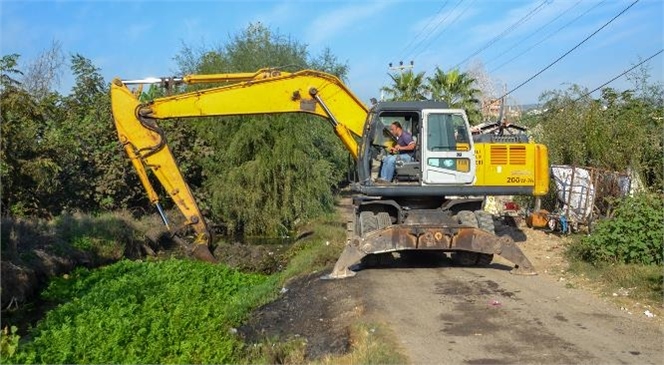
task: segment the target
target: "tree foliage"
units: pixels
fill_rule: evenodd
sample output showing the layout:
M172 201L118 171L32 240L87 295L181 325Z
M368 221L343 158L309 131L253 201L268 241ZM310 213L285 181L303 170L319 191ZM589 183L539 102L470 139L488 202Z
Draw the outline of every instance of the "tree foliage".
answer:
M476 124L480 121L481 117L477 98L481 91L475 87L476 80L467 73L463 73L456 69L446 72L437 67L433 76L429 77L425 77L425 72L414 73L411 69L400 73L389 74L393 85L382 87L381 91L385 92L389 95L387 99L393 101L399 101L434 100L446 102L450 108L456 108L465 109L472 124Z
M474 123L478 123L481 117L479 113L478 102L476 98L481 91L475 87L476 80L471 77L468 73L463 73L456 69L446 72L437 67L436 68L432 77L427 78L429 91L433 100L439 100L444 101L452 108L461 108L467 111L469 119Z
M2 138L0 171L3 183L2 215L22 215L52 216L68 210L97 211L105 209L127 208L144 199L135 174L131 173L116 137L111 114L108 88L98 70L89 60L80 55L72 55L71 66L75 81L72 94L65 96L48 89L49 82L32 80L26 84L38 86L27 90L17 79L21 74L16 68L17 56L3 57L2 72L3 87L0 96Z
M640 173L646 185L660 190L664 181L662 166L664 156L662 134L664 127L664 88L654 86L644 88L650 92L636 94L631 90L619 92L610 88L603 89L599 98L594 99L586 95L588 91L574 84L566 90L557 90L544 93L541 99L544 104L545 111L535 122L540 125L535 127L536 139L548 146L551 163L596 167L619 171L624 171L630 168Z
M415 73L411 70L408 70L404 72L391 74L389 75L393 82L392 86L383 87L381 90L391 95L387 100L398 101L426 100L427 87L426 87L424 78L425 72Z
M203 169L200 178L188 179L195 186L200 186L198 193L206 202L214 221L223 222L229 232L251 234L286 234L298 224L333 208L333 189L340 181L346 168L347 154L326 122L317 117L289 114L260 116L209 118L187 121L187 127L194 127L199 140L205 141L208 152L192 159ZM315 58L310 56L306 46L290 38L274 32L259 24L252 24L239 34L231 38L228 44L211 49L201 49L194 51L192 47L184 47L176 59L183 73L251 72L266 67L281 67L290 70L315 69L334 74L343 79L348 69L328 49ZM177 128L183 121L173 121L166 124Z
M90 60L79 54L71 55L69 62L76 81L69 95L62 95L52 90L61 64L59 44L56 43L30 66L25 76L18 67L19 55L6 55L0 61L0 91L2 140L0 173L3 181L2 214L50 216L71 210L94 212L124 208L147 207L145 194L117 139L110 108L109 88L100 71ZM328 124L316 117L297 115L283 115L175 120L160 122L183 172L201 206L208 210L213 221L224 224L234 233L283 234L293 229L297 224L331 209L333 205L332 190L340 181L347 163L347 155ZM186 47L175 57L182 73L252 72L264 67L280 67L290 71L307 68L317 69L345 78L348 66L338 61L328 48L315 57L310 56L306 46L291 38L274 32L259 24L251 24L224 44L212 49ZM143 102L165 95L162 90L152 87L140 96Z

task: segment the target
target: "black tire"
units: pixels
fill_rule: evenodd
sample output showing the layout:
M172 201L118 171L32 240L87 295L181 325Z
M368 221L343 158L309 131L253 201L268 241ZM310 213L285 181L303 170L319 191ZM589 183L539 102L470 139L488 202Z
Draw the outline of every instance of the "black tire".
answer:
M376 214L377 224L378 224L378 228L381 229L388 227L392 225L392 219L388 212L380 212Z
M451 259L454 264L461 266L475 266L477 263L479 255L478 253L466 251L457 251L451 253Z
M474 211L478 224L478 228L494 235L495 235L495 225L492 214L488 212L480 210ZM478 253L478 257L476 263L477 266L488 266L492 262L494 254Z
M361 236L365 235L365 234L378 229L378 221L376 217L373 212L369 211L362 211L359 216L359 232Z
M478 228L492 234L495 234L495 226L492 214L488 212L480 210L474 212L478 224Z
M370 211L362 211L359 216L360 232L361 235L374 231L385 226L385 224L391 224L391 219L388 213L382 212L377 215ZM366 256L361 260L361 264L364 268L368 268L385 266L394 261L391 253L381 253L379 254L370 254Z
M459 224L460 224L467 227L478 228L478 222L476 217L474 213L470 211L465 211L465 210L458 213L457 212L456 218Z

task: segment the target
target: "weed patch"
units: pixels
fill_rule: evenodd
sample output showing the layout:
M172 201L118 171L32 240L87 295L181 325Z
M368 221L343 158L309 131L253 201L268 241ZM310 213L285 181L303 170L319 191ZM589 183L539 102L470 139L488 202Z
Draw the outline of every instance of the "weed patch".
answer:
M664 261L664 219L664 200L660 194L641 193L632 197L627 197L620 201L612 218L598 222L597 226L591 235L583 238L576 244L570 247L569 253L571 257L595 264L611 263L616 264L621 263L628 264L661 265Z
M621 296L627 296L632 299L639 302L656 306L661 306L664 295L664 275L660 266L651 265L623 264L605 264L595 265L579 260L571 260L569 270L576 275L583 275L592 281L600 284L602 293L610 296L617 292Z
M3 362L36 363L223 363L236 362L241 343L230 331L274 286L266 276L239 273L223 266L184 260L171 260L156 262L134 262L125 260L97 270L78 269L68 278L60 278L52 282L43 294L45 299L62 303L42 320L32 332L33 339L20 348L13 357L3 358Z

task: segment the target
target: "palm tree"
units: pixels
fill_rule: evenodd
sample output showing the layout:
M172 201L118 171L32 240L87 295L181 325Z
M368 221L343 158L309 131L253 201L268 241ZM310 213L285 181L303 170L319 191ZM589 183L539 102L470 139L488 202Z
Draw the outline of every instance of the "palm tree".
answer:
M427 87L433 100L444 101L452 108L460 108L466 110L471 121L476 122L481 118L478 108L476 96L482 91L474 87L475 80L469 74L460 72L457 68L446 73L437 66L434 75L427 78L428 83Z
M425 72L421 72L416 74L411 69L402 73L389 74L394 84L390 87L382 87L380 90L392 95L388 100L393 101L403 101L426 100L427 87L424 83L424 76Z

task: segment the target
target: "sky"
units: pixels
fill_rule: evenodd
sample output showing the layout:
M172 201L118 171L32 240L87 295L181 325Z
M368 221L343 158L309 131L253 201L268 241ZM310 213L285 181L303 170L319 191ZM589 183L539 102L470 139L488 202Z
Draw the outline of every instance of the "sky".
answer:
M274 31L306 44L311 55L318 55L326 48L349 66L347 85L366 103L373 97L380 98L380 87L390 85L389 72L401 72L395 68L401 61L407 66L413 60L413 70L431 76L437 66L446 71L456 67L463 71L482 66L490 78L496 94L515 88L570 50L630 5L635 0L456 0L416 1L400 0L360 1L99 1L28 1L0 0L0 53L4 55L16 53L21 55L19 67L24 68L58 41L66 54L79 54L93 61L108 82L115 77L126 79L175 75L178 68L174 58L185 44L193 48L222 46L252 23L260 22ZM509 95L516 104L535 104L543 92L578 84L592 90L664 48L664 0L641 0L568 55L537 77ZM664 52L648 62L652 81L661 82L664 78ZM73 84L73 77L65 70L57 90L67 94ZM608 85L621 91L632 86L627 78L623 77Z

